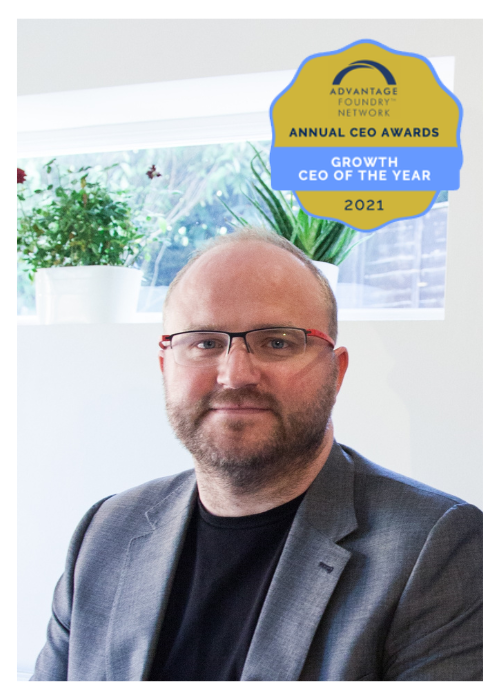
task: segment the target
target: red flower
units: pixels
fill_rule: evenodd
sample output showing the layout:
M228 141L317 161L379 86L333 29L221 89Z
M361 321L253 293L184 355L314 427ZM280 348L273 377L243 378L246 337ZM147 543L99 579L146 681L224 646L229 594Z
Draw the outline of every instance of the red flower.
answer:
M26 174L25 171L19 168L17 168L17 184L23 184L26 178Z
M156 170L156 166L153 164L146 174L151 180L155 177L161 177L161 173L160 173Z

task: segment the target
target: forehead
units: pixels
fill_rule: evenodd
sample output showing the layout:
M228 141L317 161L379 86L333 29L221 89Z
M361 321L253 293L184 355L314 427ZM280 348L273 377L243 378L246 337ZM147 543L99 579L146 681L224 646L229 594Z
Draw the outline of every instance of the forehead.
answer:
M203 327L237 332L271 324L318 328L326 331L328 324L328 310L319 282L305 264L289 252L267 243L256 241L229 243L213 249L204 254L186 271L173 292L168 305L166 317L166 332L170 333Z

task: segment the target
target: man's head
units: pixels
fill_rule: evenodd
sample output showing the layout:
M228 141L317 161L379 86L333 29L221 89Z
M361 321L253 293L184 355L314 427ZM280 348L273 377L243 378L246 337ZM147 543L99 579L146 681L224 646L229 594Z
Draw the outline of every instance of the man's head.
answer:
M228 353L211 366L186 366L175 362L171 346L161 353L160 359L164 380L168 415L176 433L193 455L199 467L226 480L233 489L248 492L257 491L271 481L290 477L304 469L325 444L332 406L347 366L347 353L343 347L334 351L326 340L308 336L304 354L291 359L269 363L248 350L242 337L234 338ZM165 333L171 334L197 330L208 330L238 333L260 328L287 327L314 329L334 337L336 333L336 304L329 287L310 261L292 246L273 234L244 230L221 239L197 256L179 274L169 290L164 310Z
M310 270L316 279L329 315L328 333L336 343L338 327L336 299L326 278L304 253L294 245L284 238L271 231L254 227L243 227L228 236L221 236L211 239L192 256L189 261L179 272L169 286L163 306L163 324L167 332L167 312L170 299L181 280L191 267L201 256L215 248L223 246L238 244L255 241L264 242L286 251L300 260L306 268Z

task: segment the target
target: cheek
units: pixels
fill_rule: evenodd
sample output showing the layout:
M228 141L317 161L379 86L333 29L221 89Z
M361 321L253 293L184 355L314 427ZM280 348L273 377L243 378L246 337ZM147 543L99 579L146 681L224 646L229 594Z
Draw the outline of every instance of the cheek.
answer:
M335 370L332 361L326 362L314 362L295 372L284 371L276 372L270 385L270 390L281 403L295 409L299 407L314 404L315 400L321 396L326 386L335 384Z
M300 372L292 372L284 366L273 365L273 371L263 374L260 384L256 390L272 394L279 402L283 408L289 407L295 409L296 405L300 403L305 393L308 389L308 382L306 377Z
M276 390L285 395L300 396L302 394L311 392L315 387L319 387L327 378L331 372L331 364L317 361L311 361L307 365L303 366L298 369L292 370L284 364L282 365L275 365L274 371L268 375L269 385L274 387Z
M173 363L165 363L164 374L163 373L165 386L168 397L175 402L179 401L183 403L193 403L205 395L213 390L214 380L212 373L205 371L198 371L180 366Z

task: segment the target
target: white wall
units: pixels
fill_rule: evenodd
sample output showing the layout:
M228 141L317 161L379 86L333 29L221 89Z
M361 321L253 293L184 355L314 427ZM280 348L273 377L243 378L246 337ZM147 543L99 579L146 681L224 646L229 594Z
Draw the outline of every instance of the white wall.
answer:
M19 91L24 94L122 84L295 68L309 54L336 49L361 38L371 38L400 50L432 56L455 55L455 92L465 108L462 138L464 157L460 190L450 193L446 317L444 321L342 322L339 341L350 349L351 365L335 411L336 438L386 466L481 505L481 199L481 23L475 20L440 20L340 21L328 20L207 20L22 20L19 35ZM161 327L154 323L92 326L20 326L19 335L19 668L29 671L43 642L53 586L63 567L69 535L84 511L97 499L149 479L190 467L189 457L172 435L165 417L156 353Z

